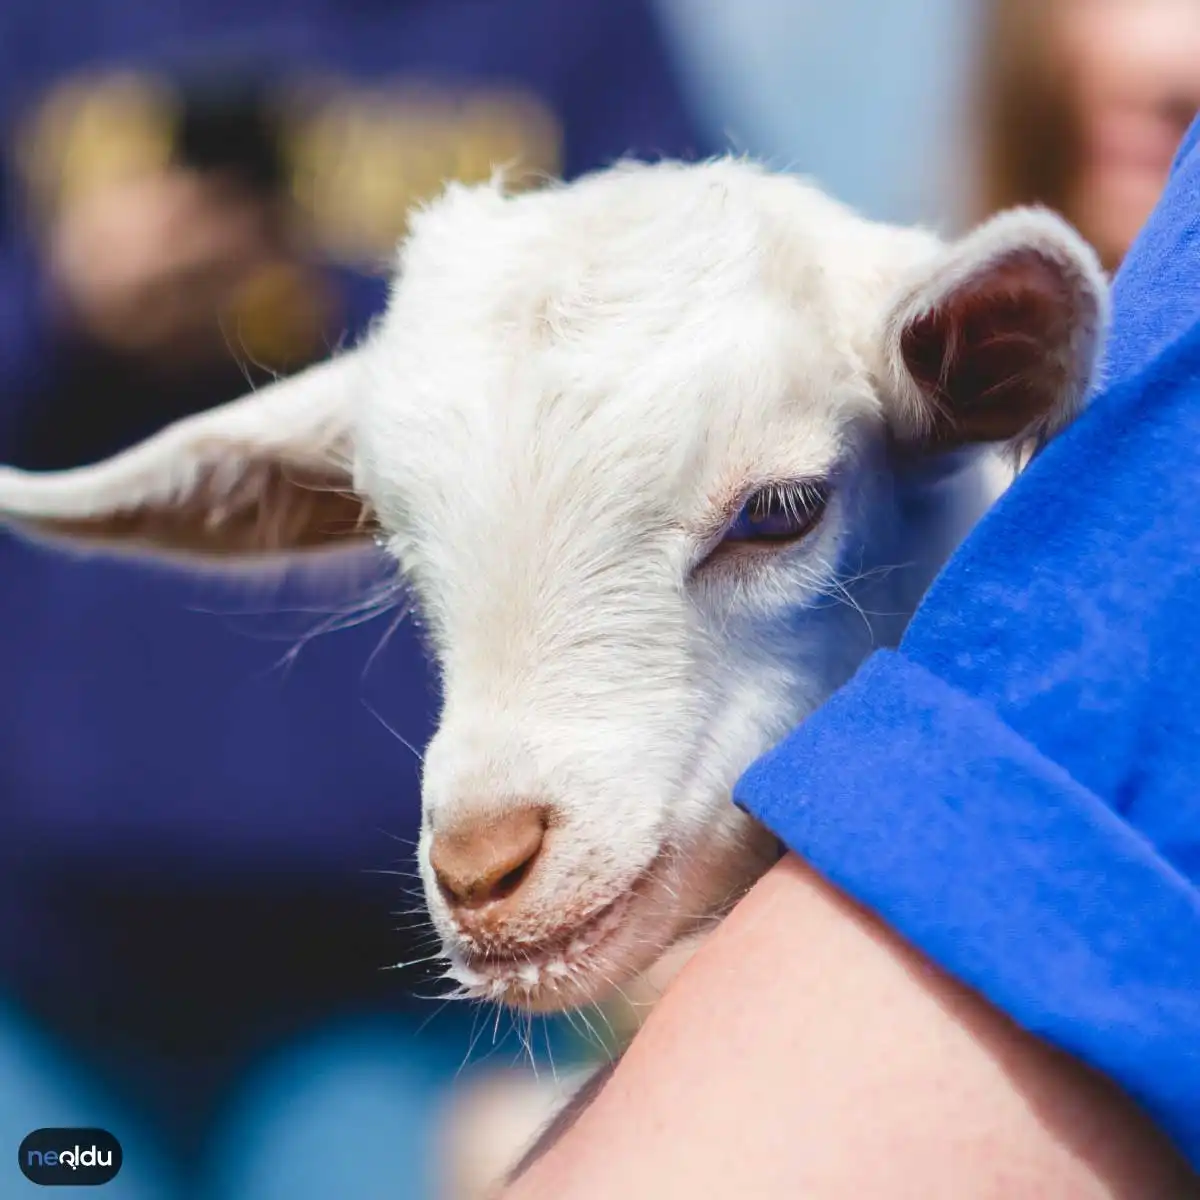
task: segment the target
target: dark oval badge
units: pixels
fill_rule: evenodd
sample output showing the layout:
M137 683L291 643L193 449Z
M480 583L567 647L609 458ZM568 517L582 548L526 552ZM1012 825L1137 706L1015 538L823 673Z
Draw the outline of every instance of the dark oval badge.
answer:
M30 1133L22 1142L18 1152L19 1167L24 1176L33 1183L45 1186L96 1186L108 1183L117 1175L122 1165L123 1153L118 1140L109 1132L96 1128L43 1128Z

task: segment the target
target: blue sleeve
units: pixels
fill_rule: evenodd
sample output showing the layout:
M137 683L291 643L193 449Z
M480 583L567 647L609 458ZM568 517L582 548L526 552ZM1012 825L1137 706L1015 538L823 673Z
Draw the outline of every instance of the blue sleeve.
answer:
M1174 1135L1194 1164L1200 1162L1200 893L1142 834L974 699L899 654L881 652L796 735L753 767L739 786L739 800L828 879L878 913L892 928L1028 1029L1114 1078Z
M1200 693L1200 640L1194 635L1200 592L1200 323L1193 303L1200 274L1200 151L1194 129L1163 200L1116 282L1107 382L1083 416L1030 466L954 555L913 619L898 652L876 653L843 690L743 777L737 800L827 878L872 909L928 956L1028 1029L1114 1079L1151 1114L1200 1169Z

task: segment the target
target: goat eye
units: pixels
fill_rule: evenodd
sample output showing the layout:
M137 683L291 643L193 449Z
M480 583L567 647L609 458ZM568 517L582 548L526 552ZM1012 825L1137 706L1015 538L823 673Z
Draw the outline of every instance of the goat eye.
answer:
M749 543L784 544L800 540L819 523L828 502L828 489L823 483L803 482L794 484L774 484L760 489L749 498L724 535L723 543Z

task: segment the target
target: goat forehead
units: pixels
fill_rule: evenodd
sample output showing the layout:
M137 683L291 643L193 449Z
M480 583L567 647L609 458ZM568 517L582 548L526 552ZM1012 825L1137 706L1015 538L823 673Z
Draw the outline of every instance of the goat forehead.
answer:
M475 500L496 513L515 504L533 509L571 499L574 510L586 510L590 499L622 497L626 512L640 495L648 512L670 504L680 520L712 490L737 483L740 474L819 471L830 458L841 425L874 402L851 360L831 354L821 325L794 319L772 297L746 292L729 309L694 312L676 327L652 337L620 317L571 343L555 343L464 328L449 341L413 335L399 351L396 366L381 373L363 429L381 481L404 491L404 506L435 504L444 496L453 515Z
M806 183L741 161L723 160L706 164L626 164L558 188L506 198L491 188L452 186L438 201L414 216L400 256L398 304L416 296L420 305L459 313L469 325L493 322L526 325L532 320L548 333L569 332L617 308L624 313L636 306L638 323L653 326L655 314L672 323L684 312L714 301L724 304L746 288L763 285L791 301L827 307L833 297L856 309L862 282L927 247L929 237L868 222Z
M376 381L360 407L360 453L378 489L406 492L394 505L456 512L450 493L494 505L554 496L565 480L640 491L653 508L708 480L715 469L787 450L790 465L826 455L848 406L872 406L843 322L845 307L821 232L865 225L813 192L788 181L788 203L808 207L812 235L782 247L775 180L728 162L714 168L645 168L603 175L570 188L506 200L484 190L458 191L415 223L387 317L375 341ZM781 286L780 249L789 263Z

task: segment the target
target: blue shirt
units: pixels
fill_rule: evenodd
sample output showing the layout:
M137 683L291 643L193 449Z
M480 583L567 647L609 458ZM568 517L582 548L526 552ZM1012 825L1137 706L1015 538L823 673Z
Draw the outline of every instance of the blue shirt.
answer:
M737 799L815 868L1022 1026L1112 1077L1150 1113L1200 1168L1200 505L1200 122L1189 132L1166 193L1115 282L1115 313L1104 384L1083 416L1039 457L974 531L934 584L897 651L875 654L840 693L742 778Z

